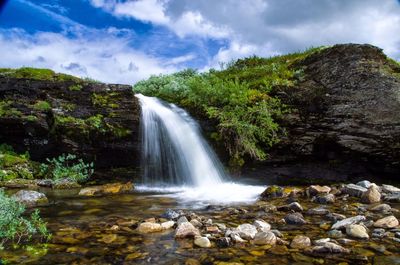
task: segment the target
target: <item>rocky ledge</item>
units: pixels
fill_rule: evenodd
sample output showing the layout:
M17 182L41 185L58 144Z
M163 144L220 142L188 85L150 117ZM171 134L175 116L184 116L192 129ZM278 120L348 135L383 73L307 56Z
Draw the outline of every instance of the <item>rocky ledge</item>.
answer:
M33 160L42 161L49 157L55 157L63 153L70 153L94 162L97 169L105 168L136 167L140 161L139 157L138 128L140 112L140 107L130 85L109 85L95 82L75 81L55 81L18 78L0 77L0 143L6 143L11 145L19 152L28 151Z

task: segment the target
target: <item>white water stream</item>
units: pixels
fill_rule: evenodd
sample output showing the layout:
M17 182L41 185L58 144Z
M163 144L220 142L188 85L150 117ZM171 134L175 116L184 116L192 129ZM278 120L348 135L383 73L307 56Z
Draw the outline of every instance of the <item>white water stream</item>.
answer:
M211 148L201 135L197 122L193 120L187 112L173 104L168 104L154 97L149 97L138 94L137 96L141 105L142 165L143 171L142 184L136 188L142 191L156 191L186 201L221 203L250 202L255 200L266 187L246 185L231 182L218 158Z

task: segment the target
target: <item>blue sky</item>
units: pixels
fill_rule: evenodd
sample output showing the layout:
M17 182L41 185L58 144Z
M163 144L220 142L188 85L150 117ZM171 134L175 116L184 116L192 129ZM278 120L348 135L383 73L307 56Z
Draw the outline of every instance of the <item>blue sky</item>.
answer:
M88 76L105 82L116 83L132 83L148 77L153 74L170 73L187 67L196 68L202 71L212 68L218 68L220 63L251 55L268 56L302 50L312 46L327 45L350 42L361 43L370 43L381 47L389 56L400 60L400 5L398 0L295 0L204 0L200 1L186 0L135 0L129 1L115 0L10 0L2 8L0 15L0 67L15 67L26 66L43 67L80 76Z

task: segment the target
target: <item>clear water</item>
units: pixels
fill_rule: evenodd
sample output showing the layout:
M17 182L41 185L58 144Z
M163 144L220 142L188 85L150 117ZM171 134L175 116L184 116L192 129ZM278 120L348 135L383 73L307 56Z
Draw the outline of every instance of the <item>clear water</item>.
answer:
M264 190L266 186L252 186L232 182L225 172L221 163L212 149L202 136L198 124L187 112L173 104L165 103L159 99L138 94L142 110L141 117L142 151L142 164L143 172L142 185L137 186L137 190L146 191L154 191L164 193L176 198L180 201L186 203L196 202L200 204L205 203L221 203L252 202L256 200L258 195Z

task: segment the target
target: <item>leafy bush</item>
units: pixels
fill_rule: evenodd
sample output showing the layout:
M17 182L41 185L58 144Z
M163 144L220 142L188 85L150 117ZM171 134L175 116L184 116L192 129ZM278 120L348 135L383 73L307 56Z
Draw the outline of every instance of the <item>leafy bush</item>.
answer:
M78 84L73 85L69 86L69 90L72 91L81 91L82 87L82 85Z
M35 210L29 217L24 217L25 207L14 199L10 197L5 194L3 189L0 189L0 248L3 248L7 242L12 241L18 244L22 242L31 240L33 236L37 236L41 239L48 240L50 239L51 235L47 229L45 221L44 223L39 215L39 210Z
M304 78L303 69L297 64L308 56L321 51L324 47L319 48L312 48L304 52L266 58L262 58L254 56L223 64L223 69L219 71L212 69L207 73L199 74L192 70L186 70L170 75L153 76L146 80L138 82L134 87L134 91L149 96L155 96L186 108L191 112L216 121L216 132L212 133L212 137L223 142L229 152L231 159L231 165L236 166L242 165L246 156L262 161L268 157L267 150L280 140L280 135L284 135L284 130L279 127L278 122L284 113L290 110L275 96L284 88L291 88Z
M49 177L55 180L65 179L69 179L72 181L80 183L87 181L94 171L94 163L85 163L82 159L78 159L75 155L70 154L66 155L64 154L56 158L50 159L48 158L46 163L41 164L41 174Z
M22 116L23 115L22 112L17 109L11 106L13 102L10 100L2 100L4 101L0 101L0 118L5 117L10 118L17 118Z

